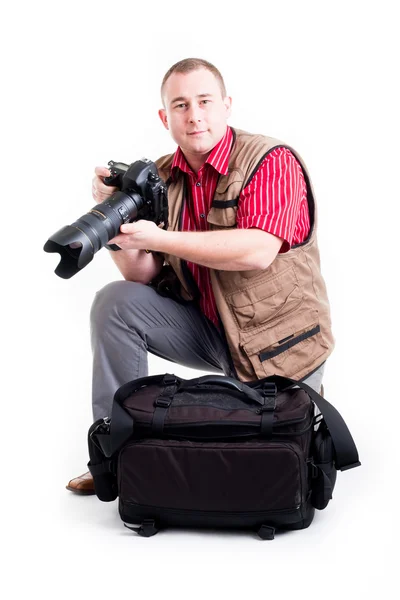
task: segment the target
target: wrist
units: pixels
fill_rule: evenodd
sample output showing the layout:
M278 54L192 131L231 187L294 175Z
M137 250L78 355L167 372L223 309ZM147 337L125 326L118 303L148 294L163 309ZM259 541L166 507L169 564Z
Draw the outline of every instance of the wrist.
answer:
M168 253L168 244L172 235L174 234L174 232L159 228L158 234L151 246L151 250L154 252Z

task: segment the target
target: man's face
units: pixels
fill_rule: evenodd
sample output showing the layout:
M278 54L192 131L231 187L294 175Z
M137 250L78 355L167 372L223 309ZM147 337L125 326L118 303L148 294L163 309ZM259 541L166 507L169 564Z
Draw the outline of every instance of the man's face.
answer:
M159 110L159 115L164 125L170 132L173 139L181 148L187 159L194 158L198 161L201 157L206 158L216 144L221 140L225 133L227 121L231 111L231 98L227 97L223 98L220 86L214 75L206 69L202 68L185 74L173 73L165 83L163 94L165 109Z

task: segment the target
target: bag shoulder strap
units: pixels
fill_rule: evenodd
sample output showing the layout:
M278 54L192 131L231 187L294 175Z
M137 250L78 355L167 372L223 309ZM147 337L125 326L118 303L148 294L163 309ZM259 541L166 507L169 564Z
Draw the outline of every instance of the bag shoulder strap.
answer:
M275 381L280 387L287 386L287 384L298 386L306 392L319 409L323 416L330 433L335 451L335 465L338 470L344 471L361 465L359 458L357 449L351 434L344 420L338 410L306 383L277 375L274 375L259 381L261 383L270 380Z

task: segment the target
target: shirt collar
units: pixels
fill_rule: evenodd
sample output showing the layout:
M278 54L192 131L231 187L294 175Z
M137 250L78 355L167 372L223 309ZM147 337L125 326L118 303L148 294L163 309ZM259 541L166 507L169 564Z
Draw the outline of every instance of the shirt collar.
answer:
M231 129L228 125L226 131L223 137L213 149L204 164L210 164L216 171L222 175L228 175L228 169L229 159L233 138L233 134ZM172 179L178 168L182 171L188 173L192 172L180 147L178 147L175 153L171 167L171 175Z

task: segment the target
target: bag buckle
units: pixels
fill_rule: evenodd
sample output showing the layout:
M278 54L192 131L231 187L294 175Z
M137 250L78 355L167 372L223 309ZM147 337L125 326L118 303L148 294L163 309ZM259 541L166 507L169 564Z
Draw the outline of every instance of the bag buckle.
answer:
M277 387L275 383L270 382L266 382L263 384L262 391L263 395L267 397L276 397L277 393Z
M164 375L162 382L165 386L176 385L177 383L177 378L175 375L167 373L167 374Z
M276 405L277 387L275 383L267 382L263 383L262 392L264 399L264 404L259 411L262 412L275 411Z
M167 397L158 397L155 401L155 406L160 407L167 408L170 406L172 399Z

